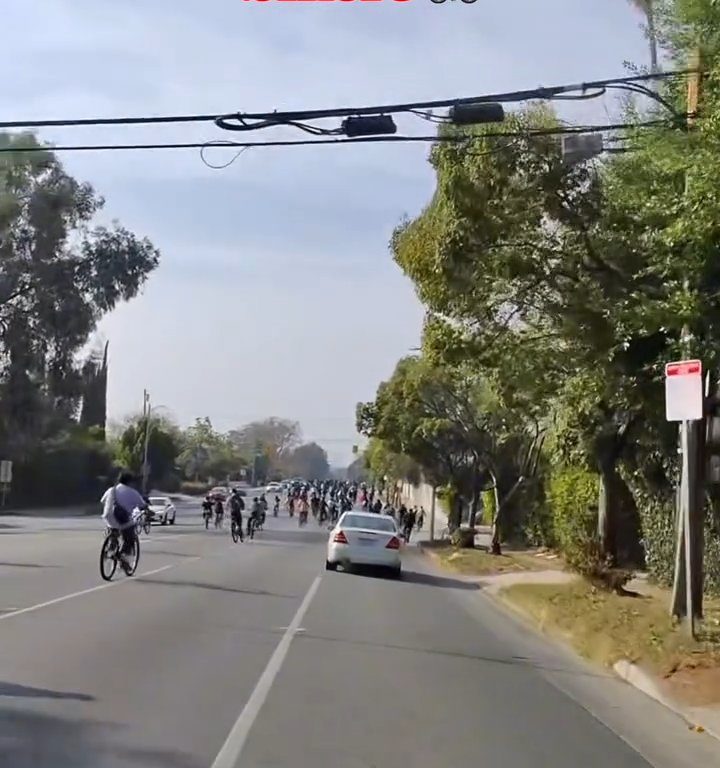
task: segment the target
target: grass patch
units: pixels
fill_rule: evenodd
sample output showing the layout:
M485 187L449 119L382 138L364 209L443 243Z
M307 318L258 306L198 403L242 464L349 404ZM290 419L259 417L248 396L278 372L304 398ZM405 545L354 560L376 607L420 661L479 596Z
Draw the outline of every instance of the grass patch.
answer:
M462 549L456 548L446 542L434 542L429 546L424 544L423 548L429 551L441 566L451 571L466 575L484 575L533 570L546 570L552 567L545 559L534 557L531 553L509 552L499 556L493 555L482 549Z
M585 581L559 585L537 584L514 584L502 590L501 595L531 616L543 631L562 638L571 643L584 658L609 666L621 659L632 661L663 677L670 677L682 670L720 667L720 600L706 600L705 620L699 629L699 639L693 642L668 614L669 594L664 591L630 597L598 590Z

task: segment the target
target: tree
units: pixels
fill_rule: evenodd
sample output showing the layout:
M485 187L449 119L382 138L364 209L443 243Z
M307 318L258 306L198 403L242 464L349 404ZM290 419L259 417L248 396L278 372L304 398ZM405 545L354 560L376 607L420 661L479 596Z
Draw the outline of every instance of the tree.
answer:
M654 0L628 0L631 5L643 13L645 17L647 26L646 32L649 46L650 62L650 72L655 73L659 71L658 54L658 43L654 9Z
M108 341L101 350L96 349L91 353L82 369L83 390L80 417L80 424L87 428L97 427L104 437L107 414L107 385L108 363Z
M321 446L314 442L310 442L299 446L291 450L284 459L284 463L290 474L309 479L325 479L329 476L330 470L327 453Z
M601 386L591 389L586 409L595 415L581 425L588 431L576 437L586 450L585 460L597 467L603 480L599 516L610 521L604 541L610 559L636 561L641 558L638 518L630 508L615 516L627 488L616 468L632 426L638 423L646 390L658 384L647 364L665 354L679 328L671 310L676 282L659 277L662 256L646 248L647 232L630 223L627 205L613 204L613 168L599 173L591 164L566 165L554 137L532 135L532 130L558 127L557 119L547 107L534 107L509 118L524 138L503 147L484 129L472 129L473 145L439 144L430 155L438 175L437 192L427 209L415 221L403 223L391 242L396 261L413 280L430 313L429 342L453 357L467 358L469 349L480 367L492 372L503 395L509 390L505 367L519 372L529 382L527 394L513 393L535 410L552 411L566 382L570 385L577 372L594 371ZM659 316L666 331L657 332ZM632 212L643 222L641 209Z
M18 458L43 439L75 419L83 388L83 377L76 364L76 355L87 341L101 316L137 293L151 271L158 265L159 254L151 243L116 225L111 228L93 226L93 219L105 203L89 184L78 182L67 174L51 150L28 152L6 152L0 155L0 401L3 405L0 420L0 443L5 456ZM2 148L39 148L36 139L30 134L0 134Z
M370 461L389 467L402 456L416 462L433 485L451 485L457 502L450 515L451 527L460 525L462 498L469 501L469 523L472 528L481 502L481 495L490 480L496 489L508 476L500 470L513 466L503 458L511 444L515 450L524 440L522 424L513 421L512 414L505 409L490 382L470 366L438 366L425 358L409 357L400 361L391 379L379 386L375 402L359 404L356 413L357 431L382 442L373 444ZM392 473L399 468L389 468Z
M257 454L262 454L266 456L269 463L270 471L276 471L280 469L284 455L294 446L298 444L301 435L300 426L296 421L275 417L271 417L265 420L252 422L236 430L232 430L228 436L231 442L240 453L250 460Z
M209 418L196 418L195 424L188 428L183 434L183 449L178 460L179 465L183 468L185 475L197 481L201 479L214 481L238 474L240 469L247 466L247 460L242 457L229 437L215 431Z
M181 434L177 427L168 420L152 416L148 425L147 417L139 416L131 419L127 424L119 439L117 459L121 465L137 474L142 472L144 460L146 431L149 427L148 451L149 488L174 474L177 459L181 450Z

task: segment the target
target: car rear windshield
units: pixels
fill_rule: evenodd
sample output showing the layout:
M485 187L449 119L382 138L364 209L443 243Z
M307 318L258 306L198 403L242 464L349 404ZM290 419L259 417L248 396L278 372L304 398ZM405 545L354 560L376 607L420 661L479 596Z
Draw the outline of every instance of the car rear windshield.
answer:
M362 528L387 532L393 532L396 530L394 522L386 517L376 516L367 516L348 514L342 520L342 526L350 528Z

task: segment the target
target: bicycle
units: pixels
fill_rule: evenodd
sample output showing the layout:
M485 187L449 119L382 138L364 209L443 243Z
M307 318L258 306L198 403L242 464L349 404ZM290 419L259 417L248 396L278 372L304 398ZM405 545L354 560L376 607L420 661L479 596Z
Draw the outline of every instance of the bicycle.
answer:
M100 560L100 569L101 577L106 581L110 581L113 577L120 561L121 553L121 533L119 529L108 527L101 547ZM136 536L134 543L134 550L129 560L130 566L125 575L132 576L136 571L140 557L140 549L139 540Z
M222 528L223 518L223 513L217 514L219 513L216 513L215 518L215 522L214 524L216 529L218 529Z
M257 522L254 516L252 514L248 516L247 527L247 537L251 540L253 540L255 531L257 528Z
M147 512L143 510L136 516L135 521L135 525L136 533L139 537L139 533L143 532L147 535L149 535L151 528L151 523L150 518Z
M234 517L231 521L231 533L232 541L237 544L240 539L242 542L242 523L238 523Z

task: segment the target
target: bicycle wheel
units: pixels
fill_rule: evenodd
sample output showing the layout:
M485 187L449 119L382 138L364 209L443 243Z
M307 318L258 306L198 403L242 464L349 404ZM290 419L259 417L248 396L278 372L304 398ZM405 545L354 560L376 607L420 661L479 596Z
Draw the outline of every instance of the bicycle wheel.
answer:
M112 534L108 534L105 538L101 547L100 560L100 572L102 579L110 582L117 568L117 554L119 545L117 537Z
M231 526L231 536L234 543L237 543L239 539L238 531L237 529L237 525L235 521L232 521Z
M139 539L136 537L134 541L133 551L128 559L129 567L128 571L126 571L126 575L131 576L135 573L139 563L140 557L140 548Z
M144 518L143 523L143 530L146 535L149 535L151 528L151 524L149 519L148 518Z

